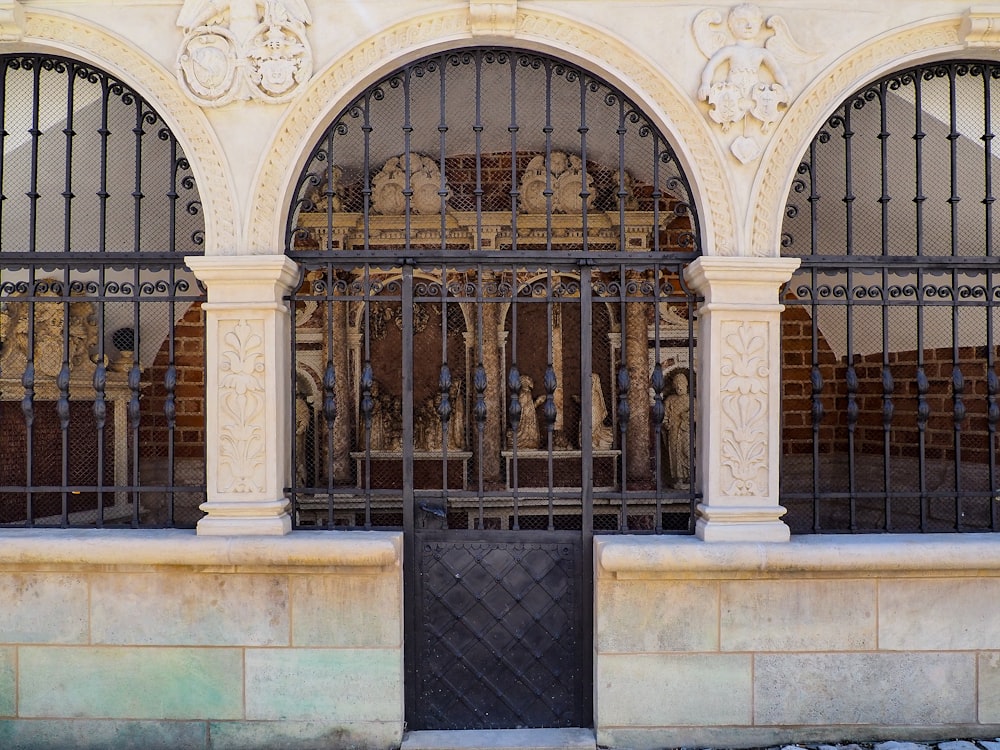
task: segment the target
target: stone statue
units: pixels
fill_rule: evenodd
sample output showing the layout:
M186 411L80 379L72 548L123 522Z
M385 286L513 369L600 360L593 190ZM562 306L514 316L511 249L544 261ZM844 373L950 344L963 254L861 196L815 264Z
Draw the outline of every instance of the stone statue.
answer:
M614 430L610 424L606 424L608 412L604 397L601 379L598 373L592 373L591 380L592 427L591 431L592 441L592 448L596 450L611 450L614 440ZM582 448L582 422L581 425L581 439L580 443Z
M532 392L534 386L532 378L522 375L520 379L521 385L517 398L521 408L521 414L517 430L517 445L519 450L537 450L540 446L540 435L536 407L545 401L545 396L534 397Z
M373 381L370 395L373 403L371 418L370 437L370 448L374 451L400 451L402 447L402 404L399 398L382 392L381 387L377 380Z
M673 392L664 399L664 422L661 438L665 444L671 488L684 489L689 488L691 479L690 472L691 453L690 448L691 422L691 400L688 393L689 388L688 377L683 371L678 371L672 377Z
M309 398L302 394L297 394L295 402L295 436L296 458L296 482L300 488L307 485L307 439L308 431L312 421L312 409Z

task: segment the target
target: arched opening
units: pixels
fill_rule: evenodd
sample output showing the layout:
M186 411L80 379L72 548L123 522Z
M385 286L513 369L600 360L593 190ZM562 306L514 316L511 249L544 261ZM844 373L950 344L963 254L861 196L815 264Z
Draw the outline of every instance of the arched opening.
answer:
M200 514L196 506L204 499L204 367L201 289L183 265L183 254L200 253L205 233L197 188L178 141L146 100L114 76L81 61L41 54L0 55L0 193L0 428L6 437L0 465L0 524L18 526L193 526Z
M411 567L407 584L407 710L410 727L447 728L590 725L589 659L590 539L596 531L692 532L695 497L692 415L696 393L667 381L667 371L695 367L695 296L682 285L682 268L700 253L700 233L688 183L668 141L627 97L594 75L546 55L511 49L477 48L434 54L389 75L356 98L324 131L299 179L286 233L286 252L304 267L304 284L289 298L296 315L291 351L297 420L291 498L297 526L404 528Z
M993 209L997 160L992 143L1000 112L997 102L999 67L987 62L959 61L922 65L883 77L850 96L829 118L810 144L790 193L783 230L783 254L802 257L802 266L786 288L783 324L784 360L782 501L792 531L964 531L997 529L998 491L996 427L999 420L996 327L998 321L997 240Z

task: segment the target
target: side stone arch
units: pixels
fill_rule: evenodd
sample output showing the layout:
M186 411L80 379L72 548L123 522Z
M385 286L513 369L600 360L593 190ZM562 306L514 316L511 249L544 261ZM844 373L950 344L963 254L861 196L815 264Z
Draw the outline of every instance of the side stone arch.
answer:
M892 70L907 68L921 61L961 54L967 58L983 54L984 50L969 49L963 42L962 17L956 16L921 24L874 38L867 44L841 57L815 76L814 82L793 105L781 122L761 161L762 166L751 192L748 254L760 257L779 257L780 251L781 231L786 199L802 155L811 140L833 110L855 91Z
M618 39L567 18L519 8L512 38L473 35L467 7L459 10L414 18L387 29L358 45L320 73L284 119L259 171L252 205L258 208L248 217L247 238L248 253L269 254L284 246L285 214L293 201L294 181L307 159L314 135L322 131L332 114L340 110L369 83L389 71L423 55L455 45L500 43L553 54L599 73L631 97L668 136L688 177L702 223L703 253L710 255L741 255L732 194L725 178L724 158L700 110L684 91Z
M92 63L125 82L146 99L169 126L184 150L199 188L205 220L205 255L226 255L235 253L238 242L232 186L227 177L229 173L214 134L201 110L186 98L174 79L154 61L144 55L124 40L82 20L53 13L38 13L29 11L26 15L24 34L19 44L21 48L51 50Z

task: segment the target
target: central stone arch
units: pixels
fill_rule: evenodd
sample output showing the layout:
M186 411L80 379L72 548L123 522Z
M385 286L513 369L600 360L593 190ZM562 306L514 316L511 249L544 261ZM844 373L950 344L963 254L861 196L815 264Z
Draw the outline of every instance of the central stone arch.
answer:
M724 157L701 112L685 91L620 40L571 19L526 9L518 10L513 36L479 36L472 33L468 8L409 19L366 40L321 71L282 122L257 175L252 214L246 230L248 253L269 254L284 246L283 230L295 188L294 179L307 160L310 144L326 123L369 83L397 67L430 52L472 44L512 44L525 49L552 54L596 72L635 100L676 146L678 159L689 177L702 222L705 255L742 255L731 193L725 179Z

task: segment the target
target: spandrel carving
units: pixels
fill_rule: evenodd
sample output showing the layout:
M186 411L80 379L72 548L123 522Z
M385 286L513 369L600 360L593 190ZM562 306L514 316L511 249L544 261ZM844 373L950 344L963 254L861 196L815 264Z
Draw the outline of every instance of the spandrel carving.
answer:
M304 27L312 21L305 0L231 0L227 3L216 0L186 0L176 22L185 32L176 63L179 80L188 95L197 103L204 106L221 106L238 99L253 99L276 103L287 101L312 75L312 55Z
M805 63L818 56L802 48L794 41L784 19L776 15L766 19L758 6L745 3L732 7L725 22L717 10L705 10L698 14L693 23L693 33L699 48L708 60L701 77L697 99L709 102L709 117L721 126L724 133L728 133L735 125L739 126L739 133L730 145L731 152L744 164L759 158L762 150L760 143L752 136L751 125L755 123L762 135L768 134L794 96L786 66Z

